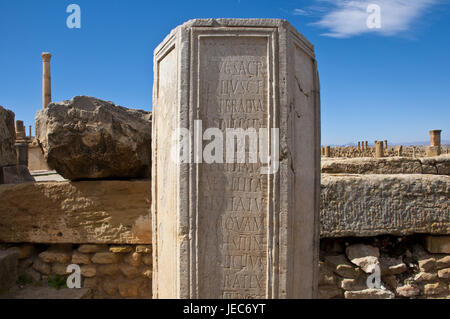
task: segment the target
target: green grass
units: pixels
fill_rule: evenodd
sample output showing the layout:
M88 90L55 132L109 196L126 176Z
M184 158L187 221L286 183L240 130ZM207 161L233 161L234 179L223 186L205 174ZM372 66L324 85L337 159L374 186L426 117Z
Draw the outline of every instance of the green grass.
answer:
M66 282L67 278L67 276L56 275L52 277L48 277L47 281L49 286L54 288L58 290L62 288L67 288Z

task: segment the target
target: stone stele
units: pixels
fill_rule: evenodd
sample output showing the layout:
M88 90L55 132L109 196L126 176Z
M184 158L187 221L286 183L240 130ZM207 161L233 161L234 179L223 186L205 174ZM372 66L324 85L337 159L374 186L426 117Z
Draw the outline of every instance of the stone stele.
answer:
M269 19L201 19L190 21L174 29L154 51L154 124L152 134L152 219L154 254L153 295L157 298L311 298L316 296L318 263L320 168L320 93L317 69L313 46L286 21ZM179 164L171 155L174 146L180 146L172 136L176 128L188 129L188 138L196 154L204 155L210 142L203 136L205 149L198 146L202 139L201 135L207 128L217 128L225 143L226 129L253 128L272 137L276 134L272 128L279 128L279 142L271 146L270 154L279 153L279 169L272 174L265 174L259 169L267 166L269 155L263 153L257 163L250 163L247 152L241 152L245 157L245 163L237 164L209 163L194 161L194 151L188 152L184 163ZM194 134L195 120L201 120L203 132ZM225 158L225 147L219 143L216 151L222 149Z

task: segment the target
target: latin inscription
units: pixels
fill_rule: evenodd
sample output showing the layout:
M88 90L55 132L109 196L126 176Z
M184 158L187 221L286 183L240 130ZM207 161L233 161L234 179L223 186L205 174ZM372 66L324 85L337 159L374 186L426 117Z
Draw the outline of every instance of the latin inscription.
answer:
M247 156L245 163L227 164L201 164L199 188L199 222L207 231L199 236L200 245L215 250L218 262L212 265L206 258L201 269L208 274L207 278L218 282L203 284L218 287L215 298L265 298L266 292L267 252L267 175L260 175L260 164L250 163ZM228 128L267 128L268 108L267 39L254 37L206 37L200 40L200 111L204 128L215 127L224 131Z

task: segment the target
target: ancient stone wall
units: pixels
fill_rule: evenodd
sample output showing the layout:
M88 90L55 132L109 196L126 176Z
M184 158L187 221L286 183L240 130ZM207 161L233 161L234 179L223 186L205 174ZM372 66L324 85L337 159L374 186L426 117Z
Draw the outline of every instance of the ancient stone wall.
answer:
M89 295L83 298L151 298L152 258L152 250L151 245L112 245L90 244L73 245L69 244L44 245L34 244L22 244L18 245L3 245L3 250L16 250L18 254L18 273L17 286L32 286L36 287L51 286L55 288L58 284L63 288L67 277L70 273L66 272L68 264L74 264L79 265L81 269L81 288L89 288Z
M330 157L338 158L341 157L349 158L362 157L375 157L375 147L369 147L366 149L359 148L352 146L346 146L344 147L330 147ZM402 150L401 154L405 157L426 157L426 146L402 146ZM398 156L398 146L393 147L389 147L384 149L384 157L394 157ZM450 150L450 146L446 145L441 146L441 154L448 154Z
M437 237L433 236L392 237L388 236L361 238L321 239L321 253L319 265L319 299L377 299L408 298L419 299L450 298L450 236ZM380 282L378 287L376 277L369 271L367 266L369 262L377 264ZM374 286L369 286L367 282L369 277L369 282ZM436 242L432 247L429 242Z

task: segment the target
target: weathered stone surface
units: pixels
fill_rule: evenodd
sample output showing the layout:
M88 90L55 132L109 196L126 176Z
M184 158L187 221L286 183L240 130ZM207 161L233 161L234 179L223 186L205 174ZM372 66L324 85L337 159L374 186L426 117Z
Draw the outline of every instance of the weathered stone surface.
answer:
M18 165L14 166L10 166L0 167L0 180L1 184L14 184L30 182L34 182L35 180L31 175L28 169L25 165Z
M126 264L120 264L119 267L121 271L128 279L132 279L137 277L140 275L139 271L136 267Z
M397 288L396 291L397 294L402 297L412 297L416 296L420 294L420 290L417 285L413 285L409 284Z
M321 260L319 263L319 278L318 282L319 286L324 285L322 286L331 285L335 285L336 283L335 277L333 273L333 269L323 262Z
M363 290L368 288L366 283L365 280L361 279L353 279L345 278L340 281L340 286L343 290L348 291Z
M428 282L436 280L438 278L436 273L431 273L421 272L417 274L416 274L414 278L415 281L419 283Z
M71 180L84 179L119 178L129 178L148 177L150 172L151 118L151 112L129 109L115 105L111 102L85 96L78 96L69 101L52 103L46 108L37 112L36 117L36 137L42 146L46 160L49 166L64 177Z
M153 293L155 298L310 298L317 294L318 234L318 202L320 178L320 106L318 73L312 45L286 21L267 19L200 19L190 21L174 30L154 52L155 78L152 153L152 176L158 176L152 185L153 190L152 215L155 237L153 241L154 263ZM203 129L216 128L226 134L226 128L245 129L251 128L264 133L273 128L279 129L280 143L270 151L279 150L279 170L274 167L273 174L263 174L268 158L262 153L262 161L252 164L244 153L246 165L224 165L224 157L212 165L204 161L198 165L179 164L171 159L173 142L170 136L177 127L187 128L194 138L194 120L201 120ZM239 267L237 259L255 260L256 264ZM252 246L250 250L239 244L233 246L241 238ZM250 188L242 189L243 182L251 184ZM244 222L250 229L239 228ZM233 282L243 282L240 287Z
M44 262L49 263L54 263L52 262L61 263L69 263L71 260L71 252L67 250L55 249L50 249L48 250L43 252L39 254L39 256Z
M407 158L387 157L389 158L358 158L340 159L336 158L328 159L322 159L321 164L321 169L322 173L334 174L338 173L351 174L421 174L422 172L421 163L419 159Z
M134 281L126 281L120 282L118 286L119 292L122 297L129 298L137 298L139 293L139 288L142 283L142 280L136 279L132 280Z
M330 256L325 256L325 262L329 264L334 270L336 274L345 278L351 278L355 279L356 278L361 274L361 271L350 263L344 255L338 255L334 256L332 255L328 255Z
M103 281L103 285L102 286L105 292L109 295L115 295L117 291L118 287L118 283L117 280L107 279Z
M41 260L37 258L34 261L32 266L33 268L34 269L40 273L45 275L49 275L51 272L51 265L46 263Z
M97 274L102 275L107 275L112 276L118 274L120 271L118 264L102 264L97 266Z
M378 256L379 257L379 248L368 245L359 244L355 244L350 246L346 248L346 254L350 261L354 264L360 267L364 272L368 273L372 273L373 269L373 265L379 264Z
M346 291L345 294L345 298L348 299L392 299L396 296L391 292L387 290L372 288L369 289L366 289L358 291Z
M443 293L447 291L448 289L448 285L442 282L436 282L438 283L433 283L425 284L424 287L424 294L427 295L438 295Z
M435 269L436 265L436 261L435 258L426 258L428 259L423 259L418 261L419 267L422 272L429 272Z
M442 269L438 271L438 277L444 279L450 279L450 268L444 268L446 269Z
M446 154L441 156L429 158L387 157L389 158L324 158L321 162L321 169L322 173L335 174L425 174L446 175L450 175L450 155Z
M90 264L89 265L85 265L81 266L81 275L84 277L94 277L96 274L96 265Z
M17 164L17 158L15 145L15 141L16 135L15 136L14 116L15 116L13 112L0 106L0 168L4 166L11 166Z
M132 251L132 247L130 246L113 246L109 248L109 251L115 253L128 253Z
M408 235L417 233L440 234L450 234L450 212L448 202L450 195L450 180L449 176L414 174L416 175L338 175L322 174L321 207L320 211L321 237L340 237L353 236L360 237L386 234L395 235Z
M118 255L111 252L97 252L99 253L95 253L91 260L93 263L102 264L113 264L118 262L119 261L119 257Z
M142 257L142 261L145 265L150 266L152 265L152 255L143 255Z
M441 269L445 268L450 267L450 256L444 256L436 261L436 266L438 270Z
M425 240L425 246L427 250L431 253L441 253L450 254L450 236L427 236ZM444 212L448 215L449 214L448 207L446 212ZM447 197L447 202L448 200L449 197ZM447 234L450 233L450 232L447 232Z
M137 245L135 250L137 253L150 254L152 253L152 246L150 245Z
M327 299L338 298L343 297L343 291L335 285L328 285L324 286L319 286L318 292L319 290L318 298L321 299Z
M107 250L107 245L91 244L83 244L78 247L78 251L82 253L93 253L105 251Z
M138 253L134 252L135 253L131 253L124 258L124 261L129 264L135 267L136 267L140 266L142 259L142 255Z
M61 276L69 274L66 272L67 268L68 264L54 263L51 267L51 272L52 274L56 274Z
M0 250L0 291L8 290L10 288L15 284L18 275L17 271L18 267L18 252L13 250Z
M72 255L72 263L75 264L91 264L89 255L82 253L78 251L74 251Z
M19 260L20 259L25 259L29 257L33 254L34 250L34 246L29 244L23 244L25 245L15 246L9 249L17 251Z
M62 288L58 290L52 287L32 287L32 286L25 289L17 290L12 297L14 299L69 299L91 299L91 290L87 288L74 289L66 288Z
M8 242L51 243L111 243L130 244L135 243L147 244L151 243L151 224L149 212L150 202L150 181L85 181L83 182L53 182L11 185L0 185L0 241Z
M400 274L406 271L407 267L405 263L400 259L402 258L392 258L383 256L379 258L380 264L381 274L384 275L395 275Z

